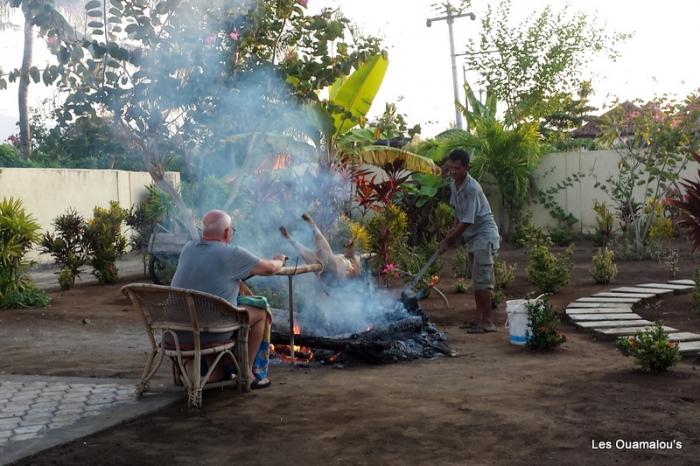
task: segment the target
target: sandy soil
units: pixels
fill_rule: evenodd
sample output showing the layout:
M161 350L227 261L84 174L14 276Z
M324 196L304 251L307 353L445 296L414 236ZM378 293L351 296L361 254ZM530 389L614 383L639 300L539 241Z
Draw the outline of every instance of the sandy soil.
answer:
M450 344L460 356L379 366L354 365L346 368L314 367L307 370L278 365L272 368L273 387L246 395L231 391L206 392L202 411L187 410L184 401L149 418L138 420L27 459L23 464L442 464L693 464L700 454L699 374L688 359L665 375L651 376L634 371L633 361L616 352L611 340L599 341L591 334L577 330L563 318L562 330L568 341L554 352L540 353L509 345L504 328L493 334L467 335L458 324L475 316L472 295L453 293L450 278L440 284L447 293L452 307L446 310L436 295L422 303L427 312L448 334ZM52 294L54 304L44 309L0 312L1 373L126 377L139 377L148 344L139 323L117 286L92 286ZM664 265L650 262L619 262L620 274L611 286L594 285L588 273L592 247L576 247L572 283L550 301L559 309L575 298L615 286L668 280ZM700 330L696 316L689 316L690 295L667 298L674 310L662 318L682 330ZM519 264L516 280L508 294L519 298L532 289L525 278L526 259L522 251L505 250L500 257ZM614 445L617 440L682 442L682 449L620 450ZM681 242L681 278L690 278L697 262ZM612 441L612 449L592 449L592 442ZM504 324L503 304L498 314L498 323ZM170 371L162 369L159 376L166 380ZM664 312L665 305L651 312Z

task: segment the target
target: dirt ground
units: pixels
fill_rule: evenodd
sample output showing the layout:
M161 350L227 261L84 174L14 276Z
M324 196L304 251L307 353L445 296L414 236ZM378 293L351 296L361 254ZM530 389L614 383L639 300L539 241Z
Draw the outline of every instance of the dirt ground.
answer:
M45 452L22 463L35 465L78 464L440 464L697 464L700 453L700 374L687 358L665 375L649 376L634 370L633 361L617 353L611 340L600 341L561 318L567 341L557 351L542 353L508 345L503 303L497 314L500 331L489 334L468 334L458 326L475 315L472 295L453 293L452 279L442 279L441 288L448 293L451 307L447 310L435 293L421 304L431 317L448 335L450 344L460 355L378 366L359 365L343 368L274 366L271 371L272 388L243 395L230 390L205 393L203 410L188 410L184 402L157 414ZM52 294L53 303L45 309L0 312L0 341L4 342L0 373L109 377L139 377L148 345L140 324L117 286L90 286ZM575 298L617 286L669 280L664 264L649 262L618 262L620 273L612 286L595 285L588 274L593 248L586 244L575 249L572 283L550 300L559 310ZM690 312L690 295L665 298L661 307L641 308L639 312L685 331L700 330L699 318ZM499 257L520 266L508 297L521 297L532 289L525 276L526 257L521 250L504 250ZM681 449L617 449L615 441L681 441ZM680 278L690 278L698 262L684 242L677 243L682 256ZM593 442L613 442L610 449L593 448ZM164 367L158 376L166 380L170 371Z

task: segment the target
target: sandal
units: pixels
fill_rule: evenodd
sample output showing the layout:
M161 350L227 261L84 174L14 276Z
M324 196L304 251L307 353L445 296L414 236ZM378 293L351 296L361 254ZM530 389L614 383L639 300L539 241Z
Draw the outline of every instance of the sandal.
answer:
M250 385L251 390L262 389L269 387L271 385L271 381L268 379L266 379L266 382L261 381L261 380L256 378Z

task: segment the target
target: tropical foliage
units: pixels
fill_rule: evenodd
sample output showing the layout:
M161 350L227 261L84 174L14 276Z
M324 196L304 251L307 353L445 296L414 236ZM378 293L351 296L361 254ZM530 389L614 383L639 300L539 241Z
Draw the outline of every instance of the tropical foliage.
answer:
M66 290L74 286L76 278L83 272L81 268L88 262L89 251L86 239L86 231L87 225L84 218L73 209L69 209L66 213L58 216L53 220L54 233L45 232L41 240L41 248L42 252L53 256L56 264L60 266L59 279L59 284L62 290Z
M566 337L559 333L560 320L558 314L551 305L546 300L540 299L541 300L529 301L526 303L528 316L529 327L526 333L527 346L532 349L549 350L553 349L566 341Z
M93 268L93 272L99 283L104 284L115 283L118 277L118 270L116 266L116 260L126 252L127 241L122 232L121 227L127 215L126 211L119 206L118 202L112 201L109 208L94 207L93 218L87 223L85 236L89 251L89 263Z
M684 189L680 199L666 199L667 203L681 210L681 217L677 223L681 228L685 230L693 244L693 251L697 250L700 245L700 169L698 169L698 179L694 180L686 179L681 183ZM700 164L700 155L693 153L692 156L696 162Z
M661 322L656 322L652 328L637 332L634 336L626 337L619 337L616 341L616 346L624 356L633 356L643 372L655 373L664 372L681 360L681 355L679 349L678 342L669 340L669 336Z
M496 94L489 93L484 104L478 100L469 86L465 84L465 90L471 109L463 109L470 132L454 131L442 138L441 149L444 155L457 148L467 148L472 154L470 174L479 180L486 174L496 180L502 205L499 223L507 236L511 233L512 222L506 224L505 215L510 219L515 218L522 209L530 191L530 178L539 162L539 137L536 124L526 123L520 124L509 130L504 123L498 120L496 114Z
M0 308L30 307L45 306L48 302L48 297L34 285L26 272L28 264L24 258L38 238L39 226L35 219L25 211L21 200L12 198L3 198L0 202Z
M661 211L655 208L647 209L639 198L655 207L674 189L674 185L690 159L689 154L698 148L700 141L697 129L698 113L686 107L682 108L672 102L660 101L646 105L635 115L629 116L622 105L607 114L602 123L604 130L601 140L616 150L620 157L619 174L610 177L604 182L597 181L595 185L603 190L614 202L623 232L623 245L628 254L634 257L645 257L649 255L650 232ZM632 135L626 135L631 130Z

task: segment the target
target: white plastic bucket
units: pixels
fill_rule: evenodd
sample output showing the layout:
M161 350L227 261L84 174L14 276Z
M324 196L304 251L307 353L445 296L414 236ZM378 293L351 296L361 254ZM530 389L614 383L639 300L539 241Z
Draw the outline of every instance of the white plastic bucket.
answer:
M506 326L509 330L509 340L511 344L518 345L525 345L527 342L527 333L529 330L529 322L526 303L529 301L521 298L516 300L508 300L506 303L506 307L507 317Z

